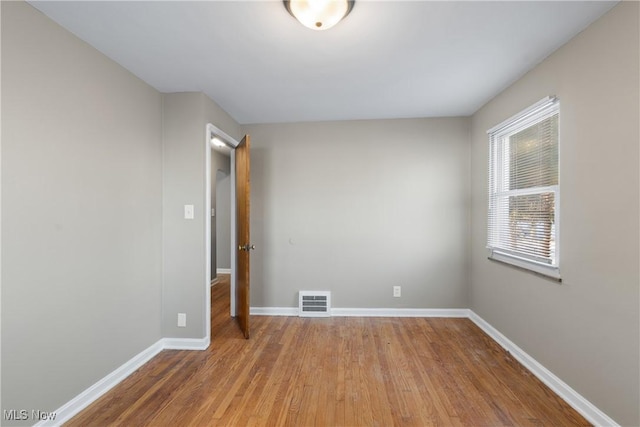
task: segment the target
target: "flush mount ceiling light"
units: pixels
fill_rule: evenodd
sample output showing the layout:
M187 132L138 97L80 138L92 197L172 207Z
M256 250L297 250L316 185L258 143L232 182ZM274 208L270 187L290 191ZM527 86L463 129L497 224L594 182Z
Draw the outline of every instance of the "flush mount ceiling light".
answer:
M214 135L212 135L211 139L211 143L214 145L218 147L226 147L226 145L224 142Z
M355 0L283 0L286 10L293 16L303 25L314 30L325 30L334 26L350 13L354 4Z

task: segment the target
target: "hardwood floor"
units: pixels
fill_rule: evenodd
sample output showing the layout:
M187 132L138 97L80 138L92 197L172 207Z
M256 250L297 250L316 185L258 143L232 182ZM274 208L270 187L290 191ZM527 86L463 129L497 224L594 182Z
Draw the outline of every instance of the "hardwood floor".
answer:
M228 278L212 287L212 343L208 351L164 351L70 421L67 426L141 425L160 426L552 426L589 425L583 418L524 368L468 319L430 318L308 318L252 316L252 339L246 341L234 320L229 318Z

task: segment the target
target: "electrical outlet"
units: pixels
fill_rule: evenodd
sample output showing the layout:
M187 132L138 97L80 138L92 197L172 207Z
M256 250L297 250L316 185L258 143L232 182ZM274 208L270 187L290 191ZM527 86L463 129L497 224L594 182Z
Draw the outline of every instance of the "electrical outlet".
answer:
M401 286L393 286L393 297L401 297Z
M186 313L178 313L178 317L177 324L178 327L186 327Z

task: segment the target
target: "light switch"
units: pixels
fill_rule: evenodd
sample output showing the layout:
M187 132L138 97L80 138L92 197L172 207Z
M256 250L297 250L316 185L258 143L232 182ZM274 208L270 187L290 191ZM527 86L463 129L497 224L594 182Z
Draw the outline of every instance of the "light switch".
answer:
M211 210L211 216L214 217L215 217L215 210L213 207Z
M184 205L184 218L187 219L194 219L194 205Z

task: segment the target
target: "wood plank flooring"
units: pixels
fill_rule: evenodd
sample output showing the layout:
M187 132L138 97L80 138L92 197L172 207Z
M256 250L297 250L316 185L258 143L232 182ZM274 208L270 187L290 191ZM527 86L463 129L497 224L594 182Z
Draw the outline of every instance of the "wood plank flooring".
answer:
M164 351L70 421L67 426L375 426L581 426L590 424L524 368L468 319L424 318L308 318L252 316L252 339L246 341L234 320L229 318L229 281L225 278L212 288L212 343L208 351Z

